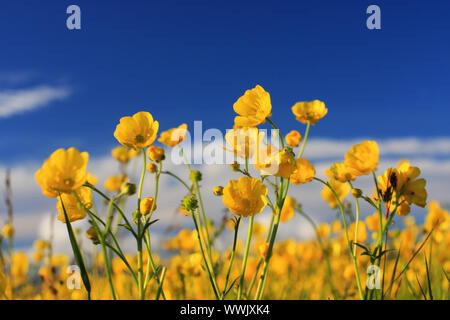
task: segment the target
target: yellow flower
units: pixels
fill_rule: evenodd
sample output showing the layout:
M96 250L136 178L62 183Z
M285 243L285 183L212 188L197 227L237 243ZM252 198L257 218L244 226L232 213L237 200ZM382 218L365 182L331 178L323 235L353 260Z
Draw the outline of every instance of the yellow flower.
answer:
M151 145L147 150L147 155L149 158L151 160L155 162L159 162L165 159L165 153L163 148Z
M347 196L350 191L350 186L346 183L342 183L336 180L332 179L330 179L329 181L328 179L328 184L334 189L340 200L342 202L346 196ZM323 200L327 202L331 208L335 208L338 204L338 202L331 190L326 186L324 185L323 189L321 193Z
M267 187L257 178L242 177L237 180L231 180L223 191L223 203L233 213L243 217L252 216L261 213L267 204L266 196L268 191Z
M379 223L380 225L379 218L379 214L380 213L376 212L366 218L365 221L366 224L369 230L373 232L375 231L379 231ZM384 215L382 218L383 224L384 226L385 220Z
M257 128L242 127L244 128L233 129L228 131L225 135L225 139L232 149L234 155L243 158L250 158L258 149L260 144L264 137L264 132L258 132Z
M362 243L366 241L367 239L367 230L365 224L361 221L359 221L358 226L358 232L357 241L358 243ZM348 233L351 239L354 239L355 230L356 226L356 222L354 222L350 225Z
M345 165L350 173L355 176L359 176L366 175L373 171L377 169L379 158L379 149L377 143L374 141L365 141L360 144L355 145L346 153L345 158Z
M1 233L3 237L9 239L13 237L15 233L14 226L13 228L12 224L8 223L2 229Z
M122 163L126 163L130 161L130 160L138 154L136 151L136 150L123 146L118 146L111 151L113 157L118 161Z
M62 194L58 201L56 206L57 210L60 214L57 216L58 220L59 220L65 223L65 219L64 212L62 204L63 204L67 214L70 222L80 220L86 217L86 212L83 207L83 205L89 210L92 206L92 196L91 189L87 187L82 187L75 191L83 204L81 205L78 201L77 197L72 194ZM62 198L62 203L60 202Z
M349 170L344 163L336 162L338 163L333 164L329 169L325 170L325 173L329 178L337 180L344 183L355 179L355 176L351 174Z
M425 229L429 232L434 228L442 224L447 221L450 222L450 219L449 212L441 208L438 202L436 201L431 201L428 206L429 211L425 219Z
M291 147L298 147L299 144L302 138L301 134L297 131L295 130L293 130L287 134L285 138L286 143Z
M292 219L293 218L295 213L294 208L296 204L296 199L289 196L287 196L285 200L284 204L281 211L280 218L280 222L286 222Z
M400 164L398 172L399 172L403 186L402 190L402 194L407 202L411 204L414 204L422 208L426 206L427 192L425 188L426 180L422 178L421 179L417 179L421 172L418 167L412 167L409 162L405 161Z
M86 182L94 186L95 185L96 185L98 181L98 177L93 175L89 172L87 174Z
M255 168L261 172L261 175L274 175L278 177L289 178L296 168L296 164L294 154L287 147L280 151L274 146L269 145L261 148L254 157L254 162Z
M12 278L17 278L21 280L22 280L26 277L28 270L29 265L29 261L27 256L25 252L21 251L20 251L13 254L11 264L11 270L10 270Z
M147 164L146 168L149 173L155 173L157 171L157 167L153 162L152 164L151 162Z
M63 149L56 150L44 163L41 169L38 170L35 175L35 179L41 187L43 194L49 197L56 197L61 193L70 193L80 187L85 183L87 178L86 169L89 156L87 152L80 153L77 149L72 147L67 150Z
M86 234L87 238L91 240L94 244L98 244L100 243L99 238L97 232L94 227L91 226L86 232Z
M50 247L50 243L48 241L39 239L37 240L35 240L33 245L36 250L44 250Z
M316 172L315 171L314 165L313 165L305 158L300 158L296 160L296 168L290 177L290 182L295 185L303 184L312 181L314 177Z
M309 102L298 102L292 107L292 111L295 116L297 120L303 123L308 123L315 124L322 118L327 114L328 110L325 106L324 102L317 100Z
M114 136L121 144L131 148L138 149L145 148L151 145L155 141L159 127L158 121L154 121L152 115L148 112L139 112L130 117L122 117L114 132Z
M128 177L126 175L122 174L118 175L113 175L108 178L107 179L104 183L104 186L107 191L112 192L119 192L121 188L122 184L128 181Z
M154 198L150 197L145 197L140 203L140 213L144 215L146 215L150 213L151 210L152 212L152 208L153 206L153 211L155 211L157 207L155 202L155 204L154 205Z
M172 147L176 146L184 140L187 130L187 124L181 124L179 127L170 129L161 133L160 137L158 141L167 146Z
M266 118L271 116L271 110L272 108L271 103L270 94L264 90L261 86L257 85L255 88L246 91L245 94L238 99L233 106L234 111L240 115L235 117L235 128L246 127L254 127L260 124L264 123Z
M331 229L330 225L326 224L327 223L322 223L317 226L316 231L317 236L321 239L324 239L328 237L330 233Z

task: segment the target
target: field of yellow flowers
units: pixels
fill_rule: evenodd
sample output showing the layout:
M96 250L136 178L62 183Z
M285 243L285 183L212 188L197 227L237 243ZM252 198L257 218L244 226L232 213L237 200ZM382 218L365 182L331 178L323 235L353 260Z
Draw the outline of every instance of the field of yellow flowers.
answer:
M237 114L233 128L225 136L228 150L233 152L235 159L229 166L230 170L241 175L237 180L231 179L226 186L217 186L212 190L201 190L202 173L184 162L190 180L185 180L164 168L168 153L184 140L188 129L186 123L162 133L152 113L144 111L120 119L113 135L121 145L112 150L112 156L121 164L122 172L114 173L100 187L94 172L86 172L90 154L72 148L55 150L35 173L35 179L42 189L43 196L54 198L60 222L65 224L74 256L53 254L51 242L39 238L34 243L34 252L31 259L23 252L13 250L14 230L12 215L1 231L0 272L0 299L215 299L219 300L300 299L354 299L371 300L394 299L449 299L450 279L450 214L437 202L427 200L426 183L419 168L405 160L381 173L377 172L379 149L376 141L362 141L347 151L342 160L326 170L327 181L318 178L313 164L303 157L311 127L317 125L328 112L323 101L298 102L291 109L300 126L305 126L303 136L296 129L284 135L273 121L270 95L259 85L243 94L235 103L233 109ZM180 213L192 220L191 228L180 230L177 235L165 242L165 248L174 253L165 259L152 250L152 225L158 223L158 194L165 191L158 188L160 175L170 175L186 188L186 196L179 195ZM288 195L293 188L307 188L311 182L323 185L321 196L339 214L333 222L316 225L313 218L304 211L299 200ZM301 215L315 228L315 238L308 240L276 240L280 224L288 223L295 214ZM232 213L232 218L215 225L205 210L203 197L222 197L224 207ZM264 134L257 127L265 122L280 131L278 143L263 144ZM133 157L142 157L140 181L132 182L127 174L127 164ZM124 252L118 233L131 234L136 244L134 252ZM413 206L429 209L423 225L418 225L410 212ZM352 187L356 179L368 175L373 181L373 190L363 190ZM233 234L232 241L223 252L218 251L215 240L223 233ZM270 222L267 226L253 221L254 217L267 208L272 212ZM87 218L91 226L80 234L73 229L71 222ZM144 179L154 180L155 191L152 197L144 197ZM365 219L360 218L361 202L369 203L374 213ZM92 242L93 254L89 257L80 247L80 240ZM129 196L136 195L135 212L129 212L124 209ZM105 210L98 209L93 199L94 194L104 200ZM81 285L78 289L70 285L78 273ZM395 222L398 216L406 216L403 226ZM254 166L260 175L252 176L248 166ZM67 273L67 268L76 264L74 274ZM239 233L245 235L245 241L239 241ZM248 229L241 228L245 220Z

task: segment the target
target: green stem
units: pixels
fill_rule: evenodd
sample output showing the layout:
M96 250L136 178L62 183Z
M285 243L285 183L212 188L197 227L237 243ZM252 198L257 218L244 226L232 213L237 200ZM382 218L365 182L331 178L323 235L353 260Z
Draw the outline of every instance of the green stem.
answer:
M353 254L352 245L351 245L349 236L348 232L348 228L342 203L339 197L334 189L326 182L320 179L321 178L314 177L314 181L315 180L320 182L329 188L332 192L338 203L339 208L342 216L345 232L347 242L350 255L353 261L354 269L355 269L356 281L360 298L362 300L364 300L364 294L362 290L357 262L355 255Z
M238 233L241 217L239 217L236 221L235 226L235 230L232 250L228 268L225 280L224 288L221 297L222 301L225 297L225 293L226 293L229 280L229 278L234 260L236 249Z
M138 195L137 205L138 217L138 232L137 245L138 267L138 288L140 301L145 299L144 282L143 273L142 250L142 237L141 235L142 223L140 215L141 214L140 209L140 204L142 196L142 192L146 169L146 158L145 149L142 149L143 161L143 166L139 184Z
M303 154L305 148L309 133L311 124L312 123L308 122L305 133L302 144L302 146L299 153L298 158L302 158L301 157Z
M275 124L270 118L266 118L266 119L271 125L275 130L278 130L278 134L282 149L283 147L284 149L285 144L284 146L284 140L281 134L279 129Z
M249 226L247 238L243 260L239 287L238 291L237 300L241 300L243 290L245 274L246 266L249 252L250 248L252 234L253 228L254 216L253 214L250 218L249 222Z

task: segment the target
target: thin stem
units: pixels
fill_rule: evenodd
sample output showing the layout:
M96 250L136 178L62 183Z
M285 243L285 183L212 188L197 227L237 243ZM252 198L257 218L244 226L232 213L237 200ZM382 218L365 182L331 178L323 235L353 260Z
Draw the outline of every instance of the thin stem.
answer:
M305 133L302 144L302 146L299 153L298 158L302 158L301 157L303 154L305 148L309 133L311 124L312 123L308 122Z
M233 244L231 255L227 272L225 280L224 288L222 293L221 300L223 300L225 296L227 289L229 278L234 260L236 249L237 240L239 227L241 219L241 217L239 217L236 221L235 226L235 230Z
M320 179L321 178L314 177L314 181L315 180L320 182L329 188L332 192L338 203L338 204L343 220L346 238L348 244L348 248L350 253L351 258L352 258L355 271L356 279L358 290L360 297L361 300L364 300L364 294L362 290L359 273L357 262L355 255L353 253L352 247L350 241L348 232L348 228L342 203L339 197L334 189L326 182Z
M278 131L278 133L279 139L282 147L283 149L285 145L284 144L284 140L281 134L279 129L275 124L270 118L266 118L266 119L271 125L274 129Z
M146 158L145 149L142 149L143 160L143 164L141 176L139 184L138 195L137 205L138 217L139 215L138 222L138 232L137 245L138 267L138 287L140 301L145 299L144 283L143 274L142 248L142 238L141 233L142 223L140 215L141 214L140 209L140 204L142 196L142 192L146 169Z
M237 300L241 300L243 289L245 274L246 266L250 247L253 228L254 216L253 214L250 218L249 222L249 226L247 238L243 260L241 274L239 287L238 291Z

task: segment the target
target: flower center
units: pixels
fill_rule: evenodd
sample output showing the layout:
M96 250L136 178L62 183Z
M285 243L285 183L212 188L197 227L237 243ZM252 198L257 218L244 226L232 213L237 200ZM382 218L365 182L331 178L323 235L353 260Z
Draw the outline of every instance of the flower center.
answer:
M64 179L64 185L68 187L69 187L73 186L73 182L74 183L72 179L71 178L68 178Z
M138 135L135 137L135 141L138 143L140 143L144 142L144 138L143 136L139 134L140 135Z

